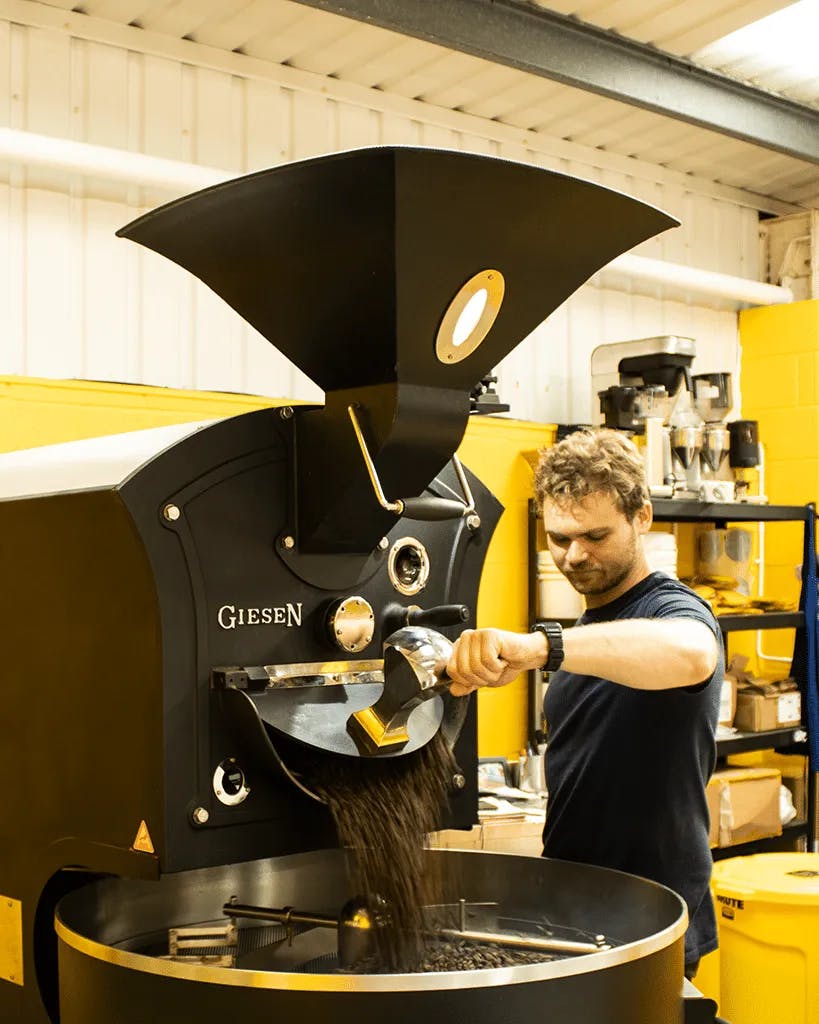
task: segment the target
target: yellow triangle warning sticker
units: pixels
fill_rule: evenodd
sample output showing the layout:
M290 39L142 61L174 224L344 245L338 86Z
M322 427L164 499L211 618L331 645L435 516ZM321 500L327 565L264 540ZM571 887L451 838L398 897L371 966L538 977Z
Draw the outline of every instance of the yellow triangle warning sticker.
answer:
M132 845L132 850L154 854L155 850L146 822L142 820L139 827L134 841Z

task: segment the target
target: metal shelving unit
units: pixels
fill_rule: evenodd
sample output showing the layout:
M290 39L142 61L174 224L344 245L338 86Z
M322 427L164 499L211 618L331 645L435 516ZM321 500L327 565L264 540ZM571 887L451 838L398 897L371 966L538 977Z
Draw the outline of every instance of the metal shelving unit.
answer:
M806 532L815 515L815 507L732 503L703 503L680 500L654 499L654 521L685 523L710 522L719 528L734 523L804 522ZM782 753L808 753L807 731L802 726L755 733L741 733L717 741L717 758L723 760L731 754L757 750L772 749ZM811 825L815 818L816 787L809 771L807 819L785 825L781 835L711 851L715 860L752 853L791 849L800 841L809 846L815 841ZM771 612L753 615L735 614L717 616L724 636L730 632L789 628L807 630L809 643L815 643L816 622L801 611L795 612ZM807 713L803 707L803 722L807 722Z
M788 851L793 849L793 844L806 834L808 827L808 820L792 822L784 826L781 836L768 837L745 843L712 849L712 859L717 861L737 856L771 852Z
M805 625L805 617L803 612L767 612L759 614L739 614L721 615L717 617L721 630L725 633L734 631L769 630L787 628L797 628Z
M796 748L804 748L806 740L806 732L799 726L753 733L737 732L734 736L717 739L717 758L723 758L733 754L763 749L772 749L791 752Z
M734 503L707 503L689 500L652 499L655 521L674 522L713 522L717 524L751 522L770 522L775 521L786 522L805 521L808 516L814 514L813 506L769 505L738 502Z

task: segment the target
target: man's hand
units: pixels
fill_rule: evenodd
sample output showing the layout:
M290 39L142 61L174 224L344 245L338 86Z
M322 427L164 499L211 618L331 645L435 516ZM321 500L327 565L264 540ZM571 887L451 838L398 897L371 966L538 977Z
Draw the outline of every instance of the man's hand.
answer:
M524 671L542 666L548 657L548 642L541 632L523 634L495 629L464 630L455 644L453 652L447 666L447 673L452 681L450 692L455 696L463 696L483 686L497 687L505 685Z

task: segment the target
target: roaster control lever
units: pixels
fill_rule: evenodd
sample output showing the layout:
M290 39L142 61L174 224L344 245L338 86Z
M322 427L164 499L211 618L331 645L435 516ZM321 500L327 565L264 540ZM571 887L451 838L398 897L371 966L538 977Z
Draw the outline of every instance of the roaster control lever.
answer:
M470 617L470 608L463 604L446 604L423 608L417 605L403 606L393 602L387 606L383 614L382 636L387 637L397 630L406 626L424 626L437 628L464 624Z

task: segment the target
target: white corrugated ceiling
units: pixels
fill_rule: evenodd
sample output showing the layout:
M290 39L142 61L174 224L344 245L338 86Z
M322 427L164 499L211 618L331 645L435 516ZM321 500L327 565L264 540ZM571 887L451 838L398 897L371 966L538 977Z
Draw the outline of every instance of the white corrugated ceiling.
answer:
M284 0L81 0L25 0L28 7L46 6L74 12L98 21L138 27L152 34L187 40L273 62L490 119L522 129L635 158L793 204L819 207L819 166L598 95L410 37ZM557 0L539 5L682 57L691 57L720 72L752 79L760 88L782 88L801 103L819 106L819 74L783 75L781 67L751 67L726 57L717 40L788 5L780 0Z

